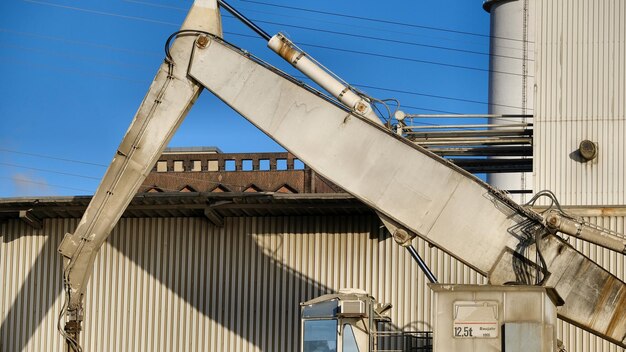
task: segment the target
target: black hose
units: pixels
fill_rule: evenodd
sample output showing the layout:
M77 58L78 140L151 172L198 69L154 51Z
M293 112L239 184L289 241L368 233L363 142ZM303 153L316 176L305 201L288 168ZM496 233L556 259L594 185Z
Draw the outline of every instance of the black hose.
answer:
M223 0L217 0L220 6L229 12L238 19L267 41L271 40L271 36L253 22L247 18L233 7L227 3Z

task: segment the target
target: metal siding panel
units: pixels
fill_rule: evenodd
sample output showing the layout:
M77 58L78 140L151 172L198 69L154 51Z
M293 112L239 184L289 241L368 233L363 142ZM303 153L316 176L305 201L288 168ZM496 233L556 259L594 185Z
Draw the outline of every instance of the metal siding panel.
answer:
M200 350L207 351L295 351L299 343L299 302L350 285L366 289L381 301L393 304L392 316L398 328L430 330L432 296L424 276L405 251L385 236L374 216L345 216L323 217L300 217L226 218L225 228L215 228L202 218L122 219L97 259L88 292L83 345L91 351L125 350L150 351ZM63 351L63 343L56 331L56 318L62 304L60 262L55 248L65 232L75 228L77 220L52 219L44 221L44 229L35 231L15 219L3 224L0 246L0 283L8 294L2 296L2 327L0 335L3 351ZM474 271L423 241L415 239L415 247L443 283L486 283L485 279ZM558 331L572 350L596 350L617 351L616 347L582 333L567 324L561 324ZM626 268L623 256L580 243L574 244L623 279ZM618 231L624 231L624 217L588 219Z
M227 218L223 229L215 228L202 219L188 218L154 219L122 219L103 248L95 264L94 273L87 292L83 345L91 351L127 350L146 351L171 351L184 350L297 351L299 338L299 303L315 296L349 286L362 288L374 293L380 300L394 304L392 316L399 327L414 329L430 329L431 295L423 275L407 254L389 238L385 239L377 219L370 216ZM77 220L49 219L39 234L21 222L12 220L3 225L3 240L0 247L1 284L8 289L2 300L2 328L0 341L5 351L63 351L63 343L56 331L56 318L62 305L60 261L55 249L65 232L75 228ZM420 240L416 240L416 246L440 278L451 278L453 282L485 282L475 272Z
M564 204L576 204L599 205L624 204L626 197L624 186L626 150L623 140L626 129L624 108L626 79L624 73L626 58L624 47L626 8L621 0L575 1L553 1L541 0L537 13L537 54L536 73L537 81L535 127L535 183L538 189L553 189ZM579 142L584 139L589 139L599 144L599 157L594 161L582 163L572 160L570 154L576 150Z

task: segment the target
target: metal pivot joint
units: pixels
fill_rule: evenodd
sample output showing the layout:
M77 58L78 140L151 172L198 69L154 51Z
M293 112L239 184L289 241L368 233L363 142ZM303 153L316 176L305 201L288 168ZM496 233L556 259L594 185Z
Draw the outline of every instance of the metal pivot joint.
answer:
M210 41L209 37L205 35L200 35L196 40L196 44L198 48L202 49L206 48Z
M379 217L384 225L392 236L395 242L399 245L407 249L407 250L416 262L430 283L436 283L438 282L435 276L416 250L412 245L412 241L416 236L415 234L397 226L394 222L384 215L378 212Z

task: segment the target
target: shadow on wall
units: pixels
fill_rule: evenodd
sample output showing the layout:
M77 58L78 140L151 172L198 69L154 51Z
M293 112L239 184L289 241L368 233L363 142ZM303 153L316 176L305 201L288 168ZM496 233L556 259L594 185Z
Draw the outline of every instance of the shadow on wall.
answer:
M122 336L109 338L104 346L94 345L86 350L112 350L119 348L128 350L187 349L192 345L187 338L203 340L192 344L218 351L232 343L236 347L233 338L216 333L215 326L199 327L198 322L177 313L185 304L242 339L264 351L294 351L298 349L299 303L340 288L327 286L296 271L282 263L292 263L326 282L341 282L337 278L351 274L352 267L330 267L319 273L320 263L331 252L336 256L358 256L354 248L346 248L345 232L368 234L373 247L386 236L373 216L350 217L320 217L228 218L224 228L216 228L201 218L153 219L122 219L109 238L96 263L87 298L101 303L93 306L88 302L84 335L104 333L107 328L113 332L134 335L126 346L119 345ZM33 240L32 236L40 236L39 240L44 242L32 265L22 277L26 277L12 303L5 303L6 316L0 327L0 351L22 351L42 323L49 341L38 341L36 345L52 351L61 339L56 332L56 317L53 325L48 317L61 308L61 258L55 251L64 233L73 230L78 220L46 219L44 230L35 232L17 220L3 224L2 240L5 247L12 251L25 251L25 242ZM180 330L182 335L168 339L166 346L160 346L161 336L152 335L153 341L147 341L146 327L154 332ZM18 261L16 255L7 260L7 281L16 279ZM184 303L180 304L164 296L163 290L154 290L155 285L146 281L153 279L163 285ZM316 236L334 236L329 245L319 249ZM102 298L114 294L113 301L122 302L116 307L102 306ZM95 321L102 316L115 317L118 321ZM137 315L150 322L131 323ZM142 270L134 270L128 259ZM95 306L100 313L88 311ZM197 336L189 335L188 331L196 331ZM101 265L114 270L101 270ZM115 255L118 250L125 258ZM316 255L306 255L313 250Z

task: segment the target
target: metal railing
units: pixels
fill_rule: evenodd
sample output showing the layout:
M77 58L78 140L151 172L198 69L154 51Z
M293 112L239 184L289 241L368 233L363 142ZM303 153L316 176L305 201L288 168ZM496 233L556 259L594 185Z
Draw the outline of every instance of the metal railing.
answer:
M379 331L374 334L376 343L375 349L370 352L432 352L432 332L420 331Z

